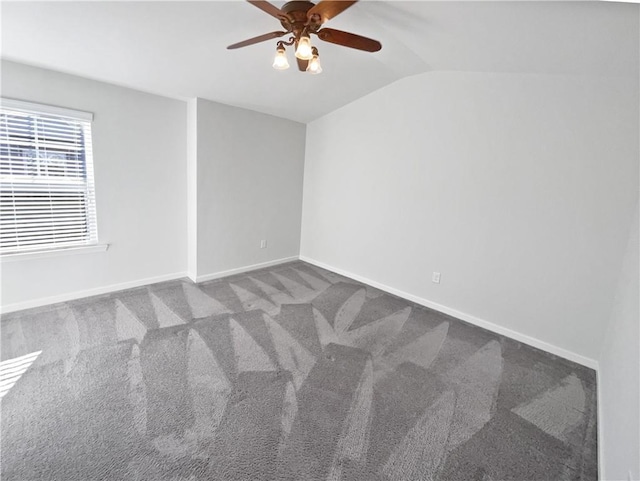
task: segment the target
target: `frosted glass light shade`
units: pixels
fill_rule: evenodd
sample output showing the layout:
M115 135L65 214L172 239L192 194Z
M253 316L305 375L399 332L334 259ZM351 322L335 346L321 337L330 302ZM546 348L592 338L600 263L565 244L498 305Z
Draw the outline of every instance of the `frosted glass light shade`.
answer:
M290 65L286 56L285 49L283 48L278 48L275 56L273 64L273 68L279 70L283 70L288 69Z
M312 48L309 36L302 36L298 42L297 48L295 54L296 57L302 60L311 60L313 56Z
M322 72L322 69L320 61L318 55L313 55L311 60L309 62L306 70L311 74L318 74Z

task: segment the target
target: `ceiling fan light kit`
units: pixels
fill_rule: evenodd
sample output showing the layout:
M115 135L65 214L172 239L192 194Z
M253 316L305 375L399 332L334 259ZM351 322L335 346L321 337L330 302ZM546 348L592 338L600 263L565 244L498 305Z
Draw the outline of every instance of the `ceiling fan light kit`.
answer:
M279 20L285 31L276 31L255 37L230 45L227 49L237 49L265 41L281 37L289 33L293 35L286 41L281 40L277 42L276 55L272 67L278 70L289 69L289 64L286 54L286 46L295 46L295 57L300 71L315 74L322 72L319 56L318 49L312 45L310 35L316 35L320 40L368 52L375 52L380 50L382 46L378 41L347 32L328 28L321 28L324 23L342 12L354 4L358 0L322 0L317 4L303 0L296 0L285 3L281 9L264 0L246 0L251 4Z

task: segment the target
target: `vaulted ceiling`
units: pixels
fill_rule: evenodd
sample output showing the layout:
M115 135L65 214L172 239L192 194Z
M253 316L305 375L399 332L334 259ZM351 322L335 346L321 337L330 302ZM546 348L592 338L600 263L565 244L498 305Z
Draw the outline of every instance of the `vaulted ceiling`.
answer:
M177 98L200 97L304 122L314 119L400 78L427 71L458 71L617 76L638 76L639 5L604 2L445 2L361 1L326 25L371 37L382 42L382 51L372 54L317 41L324 70L321 75L313 76L295 71L293 53L288 52L292 69L278 72L271 67L276 44L275 40L232 51L225 49L229 44L280 28L278 21L243 1L160 2L1 2L2 57L8 59Z

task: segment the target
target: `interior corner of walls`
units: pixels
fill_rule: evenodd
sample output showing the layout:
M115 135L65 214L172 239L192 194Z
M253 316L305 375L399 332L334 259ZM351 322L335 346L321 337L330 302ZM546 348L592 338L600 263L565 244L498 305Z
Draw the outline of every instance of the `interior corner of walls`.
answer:
M202 275L192 278L190 274L189 277L197 283L203 282L252 271L258 269L275 266L289 262L295 261L300 259L299 255L293 255L295 256L290 256L249 265L246 265L234 268Z
M188 277L195 281L197 270L197 169L197 158L198 146L197 131L198 127L197 120L197 104L198 98L194 97L187 100L187 173L187 265Z
M594 368L596 372L596 381L597 423L596 430L597 428L598 464L598 479L604 480L606 471L605 466L605 461L604 430L604 419L602 393L602 379L599 361L596 361L596 367Z

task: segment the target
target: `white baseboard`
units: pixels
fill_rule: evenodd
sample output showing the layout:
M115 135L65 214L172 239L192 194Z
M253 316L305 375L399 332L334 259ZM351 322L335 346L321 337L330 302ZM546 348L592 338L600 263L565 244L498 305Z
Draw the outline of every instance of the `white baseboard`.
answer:
M538 339L498 325L461 311L414 295L347 271L301 255L288 257L196 277L195 282L203 282L266 267L270 267L299 259L317 266L351 278L416 303L513 339L596 370L598 369L598 361L575 353ZM0 312L5 313L92 296L184 277L188 276L186 272L175 273L116 284L23 302L0 306Z
M290 256L292 257L283 258L265 262L219 272L198 276L194 279L189 277L197 283L221 278L254 270L273 266L293 261L298 260L299 256Z
M58 303L117 291L185 277L188 277L195 282L201 282L266 267L274 266L288 262L298 260L298 255L289 257L215 273L201 276L199 276L195 279L186 272L182 272L147 278L85 290L68 293L0 306L0 313L4 314L6 313Z
M360 276L301 255L299 259L322 268L332 271L413 302L478 326L498 334L502 335L577 363L590 368L597 370L599 364L596 360L574 353L570 351L538 339L501 326L461 311L414 295L394 288L364 277Z
M125 289L133 288L155 283L186 277L186 272L179 272L165 275L147 278L85 290L74 292L17 303L0 306L0 312L4 314L6 313L68 301L92 296L105 294Z

